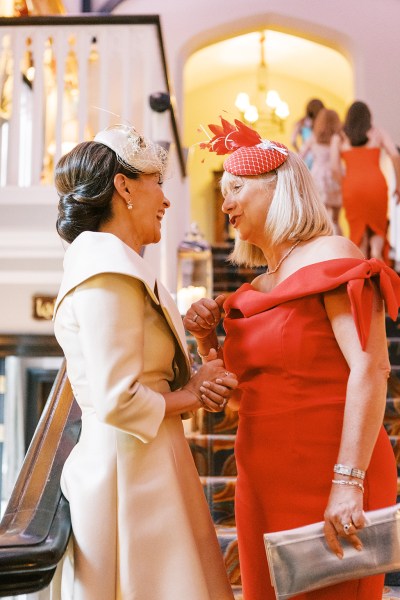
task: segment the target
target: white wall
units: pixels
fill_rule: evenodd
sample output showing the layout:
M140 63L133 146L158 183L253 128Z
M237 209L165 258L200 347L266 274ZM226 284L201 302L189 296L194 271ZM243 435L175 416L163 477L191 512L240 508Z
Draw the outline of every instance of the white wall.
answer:
M254 0L250 3L241 0L126 0L115 9L115 14L160 14L167 57L180 110L183 110L182 85L182 75L184 62L192 52L213 42L261 27L273 27L325 43L345 53L353 63L355 75L355 96L369 104L377 123L389 131L396 142L400 144L400 120L399 115L400 71L397 67L397 59L400 54L400 0L287 0L279 2L275 0Z
M177 245L183 237L189 217L186 211L188 207L187 179L181 177L169 112L158 114L149 109L149 93L164 90L164 77L156 27L143 25L133 27L96 25L77 31L82 25L59 27L55 33L57 50L72 32L80 42L86 33L86 42L95 35L99 44L99 58L95 64L97 77L97 95L90 101L94 76L89 77L87 85L82 84L73 123L88 123L87 114L95 114L95 121L90 120L90 130L83 132L88 140L97 130L116 122L115 113L121 116L121 121L130 123L149 138L170 143L170 160L174 176L166 179L164 190L172 205L163 223L163 238L161 244L146 249L145 258L171 292L176 292ZM37 185L29 177L22 188L19 174L0 183L0 334L13 333L49 334L53 332L52 321L34 319L32 313L33 297L38 295L52 297L57 295L62 276L62 265L65 249L55 230L58 199L55 189L51 182L51 170L46 173L48 185L39 184L42 162L43 128L38 126L36 143L32 136L28 141L34 158L38 157ZM22 144L18 135L11 135L12 131L24 130L26 123L21 121L17 93L20 86L16 85L17 92L13 91L13 108L17 107L11 114L9 127L10 131L7 158L12 171L17 171L16 164L24 176L31 161L14 161L29 144ZM40 49L44 41L39 27L30 27L29 34L33 39L40 37ZM63 115L61 110L53 118L54 129L62 129ZM23 27L14 27L14 39L23 40L26 33ZM55 83L63 87L63 73L61 69L55 73ZM85 54L79 42L79 67L85 64ZM42 101L34 97L30 104L41 107ZM41 91L41 85L33 85L33 96ZM81 131L72 141L84 141ZM63 66L61 54L54 62ZM39 65L44 66L37 60L35 73L40 73ZM59 151L62 152L62 136L59 136ZM17 52L22 52L24 46L16 44ZM39 112L36 107L35 121L37 125ZM94 105L106 110L92 110ZM86 54L91 46L85 42Z

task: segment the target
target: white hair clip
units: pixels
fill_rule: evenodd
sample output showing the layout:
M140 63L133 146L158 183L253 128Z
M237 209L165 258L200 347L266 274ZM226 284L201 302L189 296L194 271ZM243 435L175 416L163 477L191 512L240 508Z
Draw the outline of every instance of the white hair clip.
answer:
M288 154L288 150L285 148L280 147L275 144L269 140L265 139L263 139L261 143L256 146L265 150L275 150L286 156Z

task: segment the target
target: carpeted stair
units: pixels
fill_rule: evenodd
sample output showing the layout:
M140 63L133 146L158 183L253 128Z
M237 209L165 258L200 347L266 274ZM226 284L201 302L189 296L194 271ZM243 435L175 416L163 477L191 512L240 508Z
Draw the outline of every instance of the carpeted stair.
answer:
M241 584L234 511L234 497L236 478L236 466L234 456L234 444L238 418L238 414L227 408L224 413L211 413L199 411L192 423L192 431L187 432L187 437L213 518L228 574L236 600L242 600ZM387 319L388 348L392 369L388 384L387 402L384 423L390 437L399 468L399 502L400 500L400 320L394 323ZM386 575L383 598L387 600L400 598L400 571ZM188 342L195 362L199 361L195 349L195 341L189 337Z

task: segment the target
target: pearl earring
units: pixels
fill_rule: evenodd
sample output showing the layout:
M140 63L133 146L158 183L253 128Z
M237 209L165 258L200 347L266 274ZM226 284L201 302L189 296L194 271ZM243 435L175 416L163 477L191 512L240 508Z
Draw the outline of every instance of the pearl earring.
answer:
M133 205L130 199L127 204L127 206L128 210L132 210L133 209Z

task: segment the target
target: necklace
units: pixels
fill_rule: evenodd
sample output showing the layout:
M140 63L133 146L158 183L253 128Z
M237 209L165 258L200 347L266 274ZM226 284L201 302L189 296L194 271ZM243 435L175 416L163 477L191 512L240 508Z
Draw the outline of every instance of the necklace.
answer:
M291 253L296 247L300 242L300 240L299 240L294 243L282 257L279 261L276 267L272 270L267 270L265 274L268 275L274 274L280 267L283 262Z

